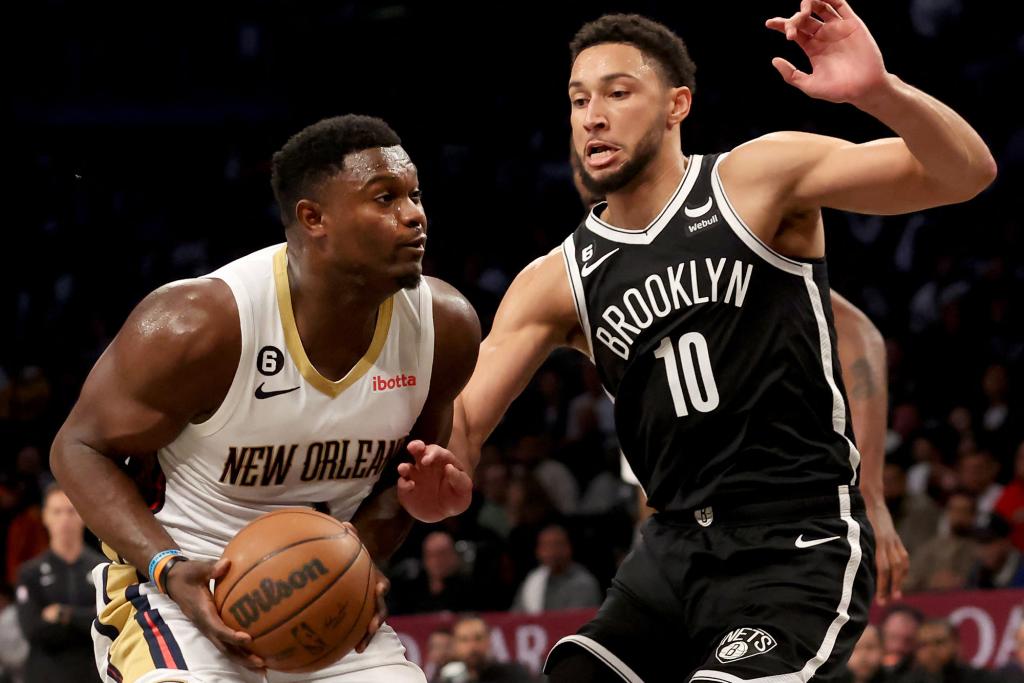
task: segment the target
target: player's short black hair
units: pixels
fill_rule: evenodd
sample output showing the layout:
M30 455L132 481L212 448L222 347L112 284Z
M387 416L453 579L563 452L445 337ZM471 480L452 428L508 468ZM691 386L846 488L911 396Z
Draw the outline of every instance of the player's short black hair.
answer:
M695 92L695 77L696 67L683 40L665 25L636 14L607 14L582 26L570 43L571 60L573 64L583 50L596 45L608 43L624 43L632 45L642 52L645 57L655 61L663 78L672 87L686 86Z
M292 211L296 202L310 194L317 185L342 170L344 157L348 154L371 148L396 146L401 144L401 139L386 122L379 118L361 115L350 114L321 120L305 128L291 137L280 150L273 154L271 184L281 212L281 219L287 227L293 220Z

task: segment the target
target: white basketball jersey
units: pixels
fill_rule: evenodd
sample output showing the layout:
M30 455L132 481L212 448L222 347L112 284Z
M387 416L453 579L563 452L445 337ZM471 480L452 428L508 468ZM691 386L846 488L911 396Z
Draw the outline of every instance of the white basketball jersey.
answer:
M344 377L334 382L320 375L306 356L295 323L288 284L286 247L280 244L252 253L209 274L229 284L237 304L241 327L241 357L231 386L219 410L203 423L190 425L170 444L157 453L166 480L163 499L154 506L156 516L187 555L214 560L239 529L260 514L284 507L325 504L330 515L348 521L391 460L400 452L424 404L430 383L434 344L431 290L423 280L416 289L399 291L380 306L374 336L365 354Z

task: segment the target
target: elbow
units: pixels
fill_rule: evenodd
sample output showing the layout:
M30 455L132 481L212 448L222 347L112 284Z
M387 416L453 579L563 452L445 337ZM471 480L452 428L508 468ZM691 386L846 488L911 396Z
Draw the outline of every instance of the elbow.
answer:
M983 154L972 164L970 172L966 176L963 184L964 196L961 201L972 199L989 187L995 180L998 174L997 163L989 150L985 148Z

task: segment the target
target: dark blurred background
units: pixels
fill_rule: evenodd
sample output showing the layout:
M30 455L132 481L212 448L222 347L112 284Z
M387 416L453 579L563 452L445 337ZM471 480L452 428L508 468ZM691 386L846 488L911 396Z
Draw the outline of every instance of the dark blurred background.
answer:
M352 112L380 115L397 130L418 167L432 234L426 269L459 287L475 304L486 327L509 280L530 260L556 246L583 216L568 169L567 43L580 24L607 11L635 11L665 22L685 39L698 66L695 106L682 131L686 152L717 153L763 133L788 128L863 141L889 133L854 108L813 101L783 83L769 61L776 55L804 64L797 48L763 26L765 18L795 12L796 1L748 2L519 3L307 2L104 4L39 0L7 7L0 48L5 66L3 120L8 257L0 273L0 518L9 576L29 551L20 528L28 528L46 482L48 447L88 371L137 300L166 281L198 275L283 237L269 184L269 159L291 134L322 117ZM874 33L891 71L956 108L981 132L1000 164L1000 177L987 192L966 205L889 218L826 214L832 286L866 311L888 340L891 408L887 485L893 511L902 523L910 508L934 511L910 546L943 534L944 507L954 489L968 488L983 524L1005 485L1024 475L1021 444L1022 270L1020 192L1024 153L1024 121L1017 98L1024 81L1024 10L1019 3L985 3L962 0L863 0L855 7ZM614 481L618 456L598 395L587 399L593 378L575 355L559 354L545 367L499 431L486 455L474 513L444 526L455 541L463 571L500 577L501 588L483 593L475 608L506 608L519 581L533 565L536 532L551 519L568 526L579 558L605 584L632 537L632 494ZM421 570L421 530L404 552L410 577ZM548 499L540 513L521 502Z

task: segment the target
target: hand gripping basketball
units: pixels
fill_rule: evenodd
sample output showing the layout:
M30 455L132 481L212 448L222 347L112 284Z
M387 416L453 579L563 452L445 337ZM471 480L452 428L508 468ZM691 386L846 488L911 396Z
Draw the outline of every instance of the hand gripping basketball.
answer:
M248 634L230 629L226 626L216 610L210 589L211 581L221 579L230 569L230 560L222 559L216 562L201 561L179 562L169 569L165 581L167 595L176 602L182 611L219 650L236 662L250 669L259 670L265 667L264 660L248 651L253 639Z

